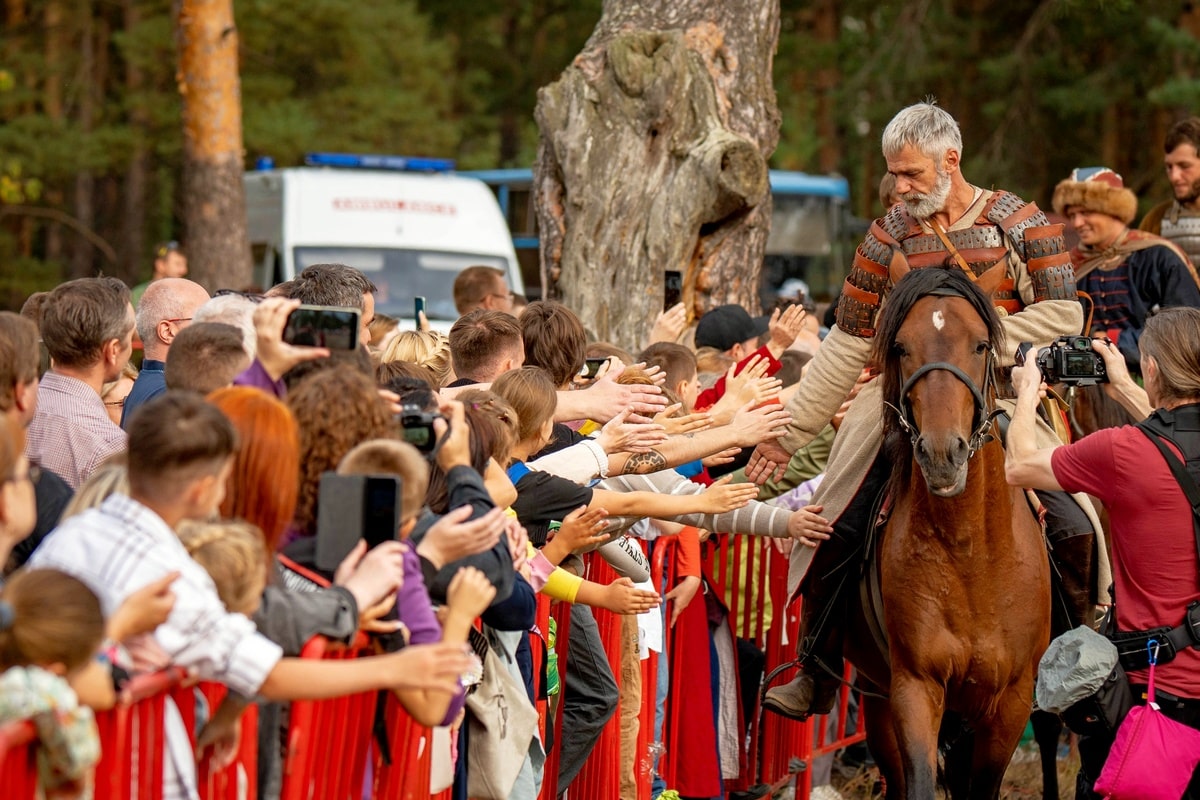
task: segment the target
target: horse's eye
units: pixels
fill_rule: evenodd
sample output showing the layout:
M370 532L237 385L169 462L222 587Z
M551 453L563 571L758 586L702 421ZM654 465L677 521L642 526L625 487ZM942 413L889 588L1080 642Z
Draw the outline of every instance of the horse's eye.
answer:
M990 348L989 342L981 342L977 344L975 350L976 354L981 355L987 352Z
M903 344L899 342L895 342L892 346L892 350L895 355L902 356L906 355L906 350Z

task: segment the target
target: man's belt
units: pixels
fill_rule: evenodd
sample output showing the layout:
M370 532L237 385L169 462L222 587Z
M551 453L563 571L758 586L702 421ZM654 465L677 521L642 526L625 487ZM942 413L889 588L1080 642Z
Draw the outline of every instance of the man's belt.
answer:
M1172 628L1165 626L1147 630L1130 632L1113 632L1108 637L1117 648L1121 665L1127 671L1142 670L1148 668L1150 659L1149 640L1156 640L1158 647L1157 664L1167 663L1174 659L1179 652L1189 647L1200 649L1200 601L1194 601L1188 607L1183 623Z

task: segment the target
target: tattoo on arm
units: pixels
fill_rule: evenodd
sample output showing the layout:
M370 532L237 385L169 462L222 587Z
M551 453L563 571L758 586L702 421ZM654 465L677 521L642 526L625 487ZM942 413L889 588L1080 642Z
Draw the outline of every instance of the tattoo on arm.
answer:
M644 474L661 470L667 466L667 459L659 452L654 449L646 453L633 454L625 463L622 469L622 474Z

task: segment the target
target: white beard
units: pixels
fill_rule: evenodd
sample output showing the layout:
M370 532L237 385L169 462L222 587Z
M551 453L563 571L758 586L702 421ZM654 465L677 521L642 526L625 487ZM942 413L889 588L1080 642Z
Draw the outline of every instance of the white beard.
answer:
M900 196L911 216L924 221L943 208L949 196L951 189L951 181L948 173L939 169L937 173L938 177L931 192L924 194L912 192Z

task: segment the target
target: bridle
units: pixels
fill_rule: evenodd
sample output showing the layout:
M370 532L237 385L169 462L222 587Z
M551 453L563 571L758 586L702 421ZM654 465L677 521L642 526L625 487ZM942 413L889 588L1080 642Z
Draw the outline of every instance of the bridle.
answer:
M1002 409L991 407L988 401L994 382L995 353L989 343L982 390L960 367L948 362L931 362L920 367L906 380L900 391L898 408L894 407L901 428L908 436L915 452L921 433L907 398L917 382L932 371L947 371L970 389L974 405L974 427L968 442L968 459L993 438L990 433L993 419L1002 413ZM928 296L964 297L960 293L950 289L943 288L930 292Z

